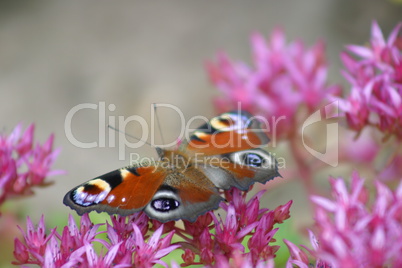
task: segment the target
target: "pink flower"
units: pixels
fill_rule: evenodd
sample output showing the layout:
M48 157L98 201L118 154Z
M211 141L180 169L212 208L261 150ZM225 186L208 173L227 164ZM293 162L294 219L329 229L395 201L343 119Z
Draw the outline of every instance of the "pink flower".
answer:
M284 205L272 210L260 208L260 199L264 191L260 191L247 202L247 192L243 192L235 188L224 192L228 203L221 203L221 207L226 213L225 219L215 216L212 212L200 217L195 223L185 222L185 230L176 227L176 233L186 241L180 243L185 251L182 256L185 266L199 264L203 264L209 267L222 267L217 264L225 265L238 262L250 263L254 266L264 267L265 263L270 263L279 247L270 244L276 241L273 237L277 230L274 225L281 222L289 217L289 212L291 201ZM249 236L248 245L249 251L248 253L243 245L244 241ZM200 258L199 262L194 261L197 254Z
M13 264L37 264L45 267L61 267L67 263L74 264L83 261L81 256L85 251L82 249L94 241L103 242L95 237L100 234L97 230L100 225L94 225L90 220L87 214L81 217L81 223L79 229L76 225L71 215L69 218L69 225L64 228L61 235L57 233L56 229L52 229L49 234L46 234L46 229L43 215L36 229L28 216L27 222L27 230L25 233L20 227L20 229L24 237L23 243L19 239L15 239L15 248L14 255L17 261ZM46 265L50 263L54 264L51 266Z
M311 235L314 250L310 250L313 256L332 267L374 267L398 267L402 265L401 245L402 237L402 182L394 192L378 181L375 182L376 194L372 203L368 201L368 191L364 186L364 180L355 172L352 176L350 190L348 190L343 179L330 179L333 197L330 199L313 195L312 200L317 206L315 210L316 230L316 239ZM290 262L294 264L298 263L299 267L306 267L299 264L302 263L307 264L306 257L288 242L286 242L292 253Z
M76 249L77 249L95 241L99 242L105 245L104 241L96 238L97 235L99 234L98 229L102 224L98 224L94 225L89 218L88 214L84 214L80 219L80 226L78 227L75 223L73 216L69 215L68 221L68 225L64 227L61 236L57 233L54 234L61 240L60 250L64 258L67 258L70 253ZM26 242L29 243L29 241Z
M371 125L376 127L384 133L386 138L394 134L398 139L402 139L402 38L400 34L402 23L399 23L390 34L386 41L377 23L373 21L372 25L370 46L361 46L351 45L347 46L347 52L342 53L341 57L346 68L344 74L346 78L351 85L351 91L349 96L345 99L340 99L340 108L344 110L346 118L350 127L355 130L359 131L367 125Z
M290 257L288 261L288 266L292 267L292 264L297 265L301 268L308 268L309 260L308 255L298 247L291 242L285 239L284 240L284 241L288 248L290 253Z
M97 254L91 244L87 244L80 250L80 254L85 248L86 258L86 264L84 265L88 265L88 267L104 268L113 267L133 267L129 264L119 264L115 265L114 261L119 249L120 245L120 243L111 247L104 257ZM79 264L79 262L76 262L73 264L72 260L66 263L70 265Z
M109 241L99 238L99 235L104 232L98 230L101 224L94 225L90 220L88 214L84 214L81 218L80 226L76 225L71 215L68 221L68 225L64 227L62 234L60 234L54 228L47 235L43 215L36 229L29 217L27 220L27 231L25 232L21 229L24 238L22 242L18 239L15 239L15 246L14 255L17 260L13 263L18 265L27 264L36 264L42 267L109 267L113 265L113 267L150 267L156 263L168 266L159 259L163 257L180 246L177 244L171 244L171 239L175 232L168 233L165 237L161 238L163 228L163 224L158 228L149 239L140 229L137 223L142 224L144 217L142 213L138 215L129 216L125 218L121 217L111 222L116 226L108 225L107 234L110 240ZM96 252L93 247L94 242L100 243L106 251L105 254ZM132 230L128 236L126 231L131 228ZM122 227L122 223L126 223L126 227ZM144 232L147 233L148 227Z
M302 106L307 107L307 113L317 110L329 94L336 94L340 91L338 86L328 86L326 81L327 77L327 66L325 60L325 51L323 43L319 42L311 48L305 48L303 42L296 41L286 45L285 36L281 30L275 30L267 42L259 33L252 34L251 40L253 51L254 66L250 67L241 62L233 62L223 53L218 55L216 63L208 63L207 68L211 81L220 90L223 95L215 100L216 107L221 111L240 108L251 112L256 115L260 115L273 120L269 123L272 129L275 125L276 132L271 135L278 134L278 137L288 137L295 133L297 128L302 122L296 115Z
M165 237L161 238L164 228L162 223L148 240L148 242L145 241L148 236L147 234L150 230L149 225L150 219L142 212L126 217L120 216L112 216L112 225L107 224L107 233L110 243L105 246L109 249L109 251L117 247L117 251L114 255L113 260L114 263L125 264L138 267L151 267L157 263L166 266L166 264L162 261L160 259L181 245L175 244L171 244L171 239L174 235L174 231L169 231Z
M303 245L300 246L306 250L304 251L302 250L297 246L291 242L285 239L284 240L284 241L288 248L290 253L290 257L286 265L286 268L291 268L295 265L300 268L309 268L313 267L318 268L334 268L329 265L329 264L325 262L320 259L317 259L314 266L312 266L308 256L309 254L315 257L315 251L318 249L319 245L313 233L309 230L310 240L312 246L314 250L311 250L307 247ZM307 250L308 254L305 252Z
M290 217L290 208L293 202L294 201L290 200L285 205L281 205L274 209L276 210L273 211L274 215L274 223L284 223L282 222Z
M273 229L274 221L274 213L271 211L270 213L263 215L261 219L258 224L254 233L248 242L248 247L249 245L251 259L254 264L257 264L259 260L267 261L274 258L276 253L280 246L272 245L268 245L276 240L272 238L278 230L278 228Z
M153 234L147 243L145 243L144 238L139 229L136 225L133 225L134 229L134 240L136 245L136 249L134 257L134 265L137 267L151 267L155 264L160 264L168 267L160 258L164 257L172 251L181 246L177 245L170 245L172 237L175 233L171 231L168 235L161 239L161 237L163 226L159 227Z
M49 176L61 174L61 171L52 171L51 167L56 158L60 150L52 150L54 138L52 134L47 141L42 145L39 144L33 145L34 125L32 123L21 135L21 125L17 125L9 136L4 135L0 135L0 205L7 198L17 195L32 194L31 187L38 185L46 185L45 179Z
M215 216L214 219L216 234L216 241L224 254L229 254L235 250L239 250L244 252L244 247L241 243L244 237L252 231L260 223L254 222L242 228L240 228L236 215L235 210L233 206L229 205L227 211L225 222L219 221Z
M242 227L247 226L257 221L262 215L269 210L266 208L260 208L260 200L261 196L265 193L265 190L260 191L255 195L248 201L246 201L247 196L247 192L241 191L234 188L228 191L225 191L225 198L231 203L222 203L221 207L227 211L228 211L229 205L232 204L236 213L236 218L239 219L239 226Z
M112 225L107 224L109 239L113 240L111 242L115 244L122 240L126 239L132 234L133 230L133 222L137 226L143 235L146 235L149 230L149 217L145 213L141 212L139 213L135 213L129 216L122 216L116 215L110 217ZM111 232L115 232L118 237L111 236Z
M43 215L40 220L37 228L35 228L30 218L27 218L27 230L25 233L20 227L20 229L23 234L25 243L23 243L17 239L15 241L15 248L14 255L18 261L13 264L37 264L39 265L44 263L44 257L46 250L47 244L52 236L53 236L56 229L53 229L49 235L46 234L46 229Z

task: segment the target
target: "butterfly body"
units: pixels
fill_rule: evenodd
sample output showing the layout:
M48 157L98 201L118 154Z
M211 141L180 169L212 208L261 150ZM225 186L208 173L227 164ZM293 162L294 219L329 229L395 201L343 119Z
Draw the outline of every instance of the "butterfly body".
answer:
M90 211L105 212L112 214L129 215L142 210L150 217L163 222L181 219L193 221L200 215L217 208L223 199L218 189L227 189L235 187L246 191L252 183L259 182L264 183L278 175L276 161L271 154L260 147L270 141L258 122L245 112L233 112L223 114L212 119L192 133L188 141L183 141L177 148L168 150L157 148L159 159L153 162L133 165L113 171L75 187L64 196L64 203L81 215Z

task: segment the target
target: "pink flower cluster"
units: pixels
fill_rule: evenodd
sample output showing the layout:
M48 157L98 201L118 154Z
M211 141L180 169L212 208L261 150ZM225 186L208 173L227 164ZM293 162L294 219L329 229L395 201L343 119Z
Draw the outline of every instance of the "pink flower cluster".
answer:
M340 108L345 111L346 118L350 127L358 131L368 125L375 126L385 134L385 138L393 135L402 140L402 39L401 32L402 22L397 25L385 41L381 30L377 23L373 21L371 32L371 40L369 46L363 46L351 45L347 46L347 52L342 53L341 57L346 68L344 75L351 85L351 91L347 99L340 99Z
M302 41L297 41L287 44L283 32L275 29L268 42L258 33L253 34L251 40L253 52L254 67L250 67L241 62L233 62L223 53L219 54L215 63L209 63L207 67L211 81L224 96L215 99L215 104L219 111L225 111L239 107L256 115L261 115L268 119L272 119L272 125L276 125L277 138L284 138L292 136L301 124L300 119L296 116L300 111L302 107L307 107L307 115L318 109L322 105L328 94L337 95L340 91L340 87L332 85L327 85L327 66L325 58L325 49L323 43L319 42L311 48L306 48Z
M148 219L142 212L129 217L111 217L112 225L107 224L107 234L110 242L96 237L103 232L98 231L101 224L94 225L90 220L88 214L82 215L79 228L75 223L73 218L70 214L68 224L63 230L61 234L56 231L56 229L51 230L50 234L46 234L46 230L43 215L36 229L30 219L27 220L27 232L22 231L24 235L24 243L16 238L15 245L14 255L17 261L13 264L36 264L43 267L117 267L151 267L157 263L167 266L159 259L180 246L178 245L171 245L171 239L175 232L171 232L162 239L163 225L158 228L149 239L145 243L146 235L148 231ZM98 254L94 249L94 241L102 244L107 250L106 254Z
M246 193L234 188L225 192L225 197L230 203L222 203L220 207L226 211L226 217L224 221L211 212L201 217L194 223L184 221L184 229L176 228L176 233L185 240L181 244L184 250L183 259L185 265L203 264L213 267L224 267L232 261L247 264L251 267L264 264L274 258L275 254L279 247L270 245L270 243L276 241L272 238L278 229L273 226L282 222L289 217L289 211L292 201L273 210L264 208L260 208L260 198L265 191L261 191L248 201L246 201ZM250 237L247 243L249 249L247 253L243 243L246 237ZM195 260L196 255L199 255L199 261ZM211 234L211 230L215 230L215 234Z
M317 206L315 210L316 230L316 238L311 233L311 239L314 250L308 250L318 259L316 267L342 267L346 268L365 267L402 267L402 257L400 253L402 249L402 183L393 191L379 181L375 181L376 194L372 201L369 200L369 191L364 185L364 181L356 171L352 176L350 190L346 187L344 179L330 179L332 190L332 199L313 195L312 200ZM290 263L297 264L300 268L308 267L308 256L292 244L287 244L293 253Z
M32 194L31 187L37 185L47 185L44 181L46 177L62 173L59 171L51 171L51 166L59 153L59 150L52 150L54 137L52 134L43 145L38 143L34 146L33 142L34 130L34 126L32 123L22 135L22 125L18 125L9 136L4 135L0 135L0 204L4 202L6 198L17 195Z
M30 219L27 220L27 232L21 230L24 235L23 242L16 238L14 254L16 260L15 264L36 264L42 267L133 267L151 267L155 264L168 265L160 259L179 247L184 250L182 266L202 264L212 267L227 267L233 263L242 264L250 266L272 267L272 261L279 246L270 245L277 230L274 225L282 222L289 217L289 211L292 201L273 210L259 208L262 191L248 201L245 194L235 188L226 192L225 196L229 200L229 204L221 204L226 213L225 221L217 217L211 212L199 217L197 221L193 223L184 220L184 228L176 226L176 222L161 224L155 220L150 220L144 213L139 213L126 217L116 216L111 218L111 224L107 223L106 230L108 239L104 240L97 236L103 232L98 231L100 224L93 225L86 213L81 219L80 227L77 227L71 215L67 225L60 234L54 229L47 235L45 228L43 216L35 229ZM93 247L95 242L100 243L106 249L106 253L96 253ZM175 233L184 241L171 244L171 240ZM246 237L249 237L248 246L248 253L242 243ZM154 231L151 237L147 239L147 235L150 230ZM162 239L162 234L166 234Z

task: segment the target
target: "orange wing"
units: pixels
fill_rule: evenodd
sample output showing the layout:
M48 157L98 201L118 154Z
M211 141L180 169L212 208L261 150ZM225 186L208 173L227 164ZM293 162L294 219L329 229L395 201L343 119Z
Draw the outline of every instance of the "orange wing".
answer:
M75 210L81 215L94 210L98 212L105 212L112 214L128 215L141 210L149 203L162 183L166 175L163 169L158 169L154 166L132 166L110 172L99 177L91 180L76 187L67 193L64 198L63 203Z
M189 140L185 142L183 142L179 149L189 155L199 153L206 155L204 156L223 154L260 147L269 142L269 138L267 136L267 130L262 128L260 122L249 113L242 111L234 111L236 112L225 113L219 116L215 117L192 133Z

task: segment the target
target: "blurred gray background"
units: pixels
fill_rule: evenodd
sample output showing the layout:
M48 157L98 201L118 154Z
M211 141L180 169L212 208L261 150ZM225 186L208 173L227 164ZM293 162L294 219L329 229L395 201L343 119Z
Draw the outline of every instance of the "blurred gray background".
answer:
M26 126L33 121L36 125L36 140L44 142L50 133L56 133L55 147L62 147L62 152L54 167L68 171L66 175L49 178L55 182L53 186L36 190L36 195L17 202L17 207L23 215L29 215L36 222L42 213L66 217L70 210L62 204L63 195L74 186L101 174L126 165L129 161L119 161L117 148L104 148L84 149L73 146L65 136L64 123L66 115L71 108L79 104L104 102L116 105L116 111L107 112L107 116L123 116L138 115L149 121L151 103L168 103L179 107L188 119L196 115L211 117L215 114L211 100L218 92L209 82L204 66L205 62L213 59L218 51L224 50L234 59L250 62L249 36L254 31L259 31L267 37L275 26L283 28L289 41L300 37L309 46L319 39L326 40L331 83L344 83L339 71L341 66L338 55L346 43L363 44L369 40L371 21L376 18L386 35L402 17L402 6L389 1L360 0L356 1L326 1L318 0L296 1L239 0L203 1L65 1L33 0L29 1L3 0L0 4L0 116L1 131L8 133L21 121ZM80 141L98 141L98 113L92 109L77 113L73 120L73 133ZM165 140L172 141L178 135L179 121L175 113L161 110L160 117ZM144 147L133 151L148 156L155 156L152 148ZM274 198L272 206L285 203L289 198L281 194L276 194L282 198ZM125 130L134 136L140 129L134 124ZM293 196L292 189L281 192Z

